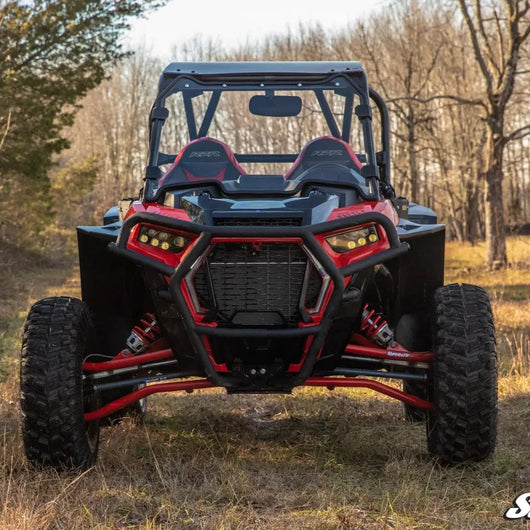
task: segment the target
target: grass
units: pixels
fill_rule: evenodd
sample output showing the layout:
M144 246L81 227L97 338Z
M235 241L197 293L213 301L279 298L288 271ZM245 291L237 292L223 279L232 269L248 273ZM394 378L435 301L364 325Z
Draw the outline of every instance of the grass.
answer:
M62 282L72 276L71 265L45 263L37 256L0 252L0 438L0 527L5 528L115 528L310 529L453 528L504 528L509 524L501 517L517 495L530 490L530 377L528 347L530 316L530 238L520 238L509 240L511 269L491 275L481 266L483 247L448 244L446 280L482 284L492 297L499 337L500 375L500 418L498 447L494 457L480 464L443 468L428 458L424 425L404 422L399 402L365 391L298 388L292 395L268 396L228 396L221 389L151 397L145 425L130 421L103 430L98 465L81 475L60 475L51 471L38 471L30 467L23 456L19 432L17 361L21 326L29 304L41 296L78 293L77 281ZM529 520L508 523L516 528L529 528Z

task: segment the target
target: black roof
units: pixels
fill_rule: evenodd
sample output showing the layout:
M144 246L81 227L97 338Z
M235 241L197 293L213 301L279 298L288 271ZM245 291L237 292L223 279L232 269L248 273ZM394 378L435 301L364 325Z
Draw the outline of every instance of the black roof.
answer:
M272 75L276 74L283 75L293 74L308 75L321 75L337 73L355 73L359 74L364 73L363 67L359 62L353 61L320 62L316 61L298 62L274 62L175 62L168 65L163 71L163 75L172 77L180 75L204 75L208 76L217 75L261 75L265 74Z

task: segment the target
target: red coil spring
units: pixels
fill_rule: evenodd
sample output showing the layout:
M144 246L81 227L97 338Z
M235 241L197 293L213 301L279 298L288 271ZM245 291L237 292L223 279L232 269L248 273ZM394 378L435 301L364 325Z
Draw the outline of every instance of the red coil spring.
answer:
M150 344L156 340L160 329L157 322L154 314L148 313L140 320L140 325L135 325L132 330L132 333L135 333L146 345Z
M367 338L372 339L374 338L380 328L384 327L388 323L383 318L381 314L376 314L374 309L370 310L368 304L366 304L363 309L363 314L361 322L360 329L365 335ZM375 318L371 318L375 316Z

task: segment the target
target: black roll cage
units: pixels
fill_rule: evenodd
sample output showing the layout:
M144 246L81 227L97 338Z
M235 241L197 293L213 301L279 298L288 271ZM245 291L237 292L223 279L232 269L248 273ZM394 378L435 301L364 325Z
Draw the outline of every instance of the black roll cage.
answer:
M389 128L388 112L384 102L377 92L368 86L365 74L359 63L173 63L165 70L160 79L158 95L151 110L149 128L150 145L144 194L145 200L153 200L161 173L160 166L174 162L177 155L162 153L158 150L163 125L169 113L165 105L166 98L178 92L182 93L188 131L190 141L207 135L223 91L305 90L314 92L332 136L349 143L353 110L361 122L366 154L366 162L360 173L366 178L381 182L384 195L389 196L390 185ZM237 162L294 162L299 154L256 154L234 153ZM343 126L341 131L324 94L324 90L343 91L345 99ZM203 120L198 127L191 100L205 91L212 91ZM382 151L376 153L373 136L371 99L375 103L380 115ZM281 73L272 74L262 72L264 64L272 71L276 69ZM354 94L359 96L360 104L353 108ZM314 73L307 73L308 66L313 67ZM225 65L232 70L218 71ZM337 69L335 65L350 65ZM378 195L379 185L373 187ZM328 65L327 75L323 73ZM201 71L198 66L206 67ZM209 66L214 72L208 72Z

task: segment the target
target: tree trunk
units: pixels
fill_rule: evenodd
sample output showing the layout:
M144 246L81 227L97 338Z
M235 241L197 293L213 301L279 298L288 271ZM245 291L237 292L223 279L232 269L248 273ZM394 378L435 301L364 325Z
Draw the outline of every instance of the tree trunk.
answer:
M485 212L486 230L486 261L490 270L497 270L507 265L506 239L503 194L503 172L502 168L503 160L504 140L502 132L502 119L490 121L489 126L487 144L487 166L485 174L485 190L486 208Z

